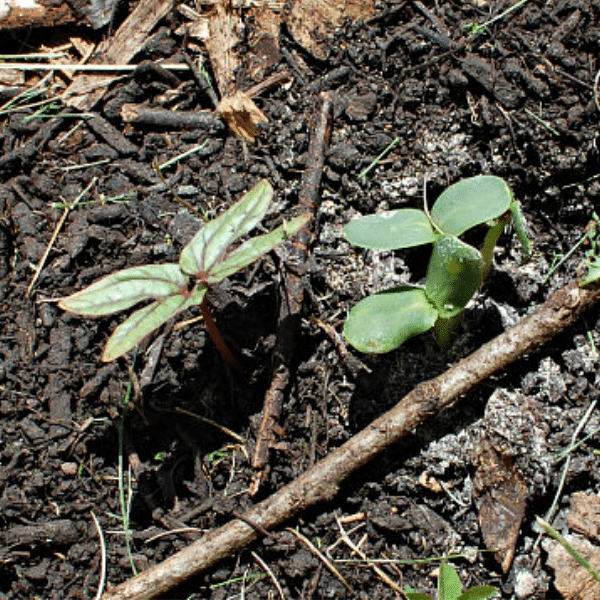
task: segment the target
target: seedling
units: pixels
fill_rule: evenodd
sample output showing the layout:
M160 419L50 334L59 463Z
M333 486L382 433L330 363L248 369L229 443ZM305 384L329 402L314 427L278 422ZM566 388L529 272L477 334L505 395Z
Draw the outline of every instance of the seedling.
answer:
M443 562L440 566L440 573L438 581L438 600L484 600L491 597L498 589L492 586L478 586L470 588L463 593L461 583L458 575L453 567ZM428 594L416 593L409 587L405 593L409 600L434 600Z
M217 218L205 224L184 248L177 264L143 265L122 270L106 276L84 289L59 301L59 306L67 311L86 316L103 316L125 310L141 302L152 300L151 303L138 310L117 327L109 339L102 355L102 360L106 362L116 359L135 347L141 340L174 316L194 306L199 306L212 339L227 360L235 363L212 318L206 299L207 289L250 264L297 232L310 219L310 215L301 215L266 234L251 238L235 248L230 248L237 239L253 230L264 217L271 202L273 190L268 181L262 180L239 201Z
M524 231L519 205L505 181L497 176L478 176L463 180L447 188L438 198L430 212L409 208L385 212L356 219L345 225L344 234L349 242L363 248L392 250L434 244L427 271L425 289L415 286L401 286L384 291L363 299L351 310L344 327L344 333L348 341L359 351L370 353L384 353L395 349L408 339L435 327L435 336L442 347L448 345L460 320L462 312L491 269L493 249L505 226L512 220L527 259L530 253L530 243ZM480 251L458 238L466 231L485 222L490 227Z
M580 286L584 287L593 283L600 279L600 218L594 211L593 220L587 225L585 236L589 242L589 248L585 254L585 259L582 267L585 272L581 276L579 282Z

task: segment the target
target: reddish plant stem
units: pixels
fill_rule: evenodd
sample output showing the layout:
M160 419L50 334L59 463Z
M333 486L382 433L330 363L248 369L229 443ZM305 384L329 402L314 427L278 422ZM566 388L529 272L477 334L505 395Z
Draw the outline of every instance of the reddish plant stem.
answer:
M241 366L229 348L222 335L213 317L205 295L200 306L200 310L207 330L217 349L225 361L236 371L240 373L242 372Z

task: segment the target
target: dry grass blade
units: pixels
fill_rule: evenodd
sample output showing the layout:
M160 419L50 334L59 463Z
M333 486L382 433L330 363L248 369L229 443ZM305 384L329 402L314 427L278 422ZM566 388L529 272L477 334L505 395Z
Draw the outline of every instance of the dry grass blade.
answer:
M107 563L106 556L106 547L103 533L100 525L93 511L90 512L93 522L98 534L100 546L101 557L100 574L100 578L96 595L94 600L100 600L103 593L106 581L106 567Z
M340 520L336 514L336 521L341 534L341 538L347 546L365 562L378 576L385 583L401 597L406 599L407 598L401 587L382 570L378 565L371 562L369 560L365 553L352 541L344 529Z
M354 594L354 590L333 564L329 560L311 541L298 531L288 527L285 529L294 535L316 556L322 561L325 566L344 586L352 594Z

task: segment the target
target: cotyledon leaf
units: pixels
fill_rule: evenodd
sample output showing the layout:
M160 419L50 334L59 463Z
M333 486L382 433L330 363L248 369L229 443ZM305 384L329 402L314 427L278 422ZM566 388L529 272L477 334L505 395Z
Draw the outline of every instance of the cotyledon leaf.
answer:
M442 317L449 318L460 313L477 290L482 280L484 264L481 254L477 249L465 243L453 236L448 236L440 239L435 243L428 266L426 278L426 293L428 297L434 304Z
M261 256L285 241L286 239L294 234L300 229L310 220L311 216L307 214L298 216L269 233L249 239L231 253L220 263L211 270L207 278L207 283L216 283L238 271L256 260Z
M346 224L343 230L345 238L351 243L362 248L373 249L388 249L392 250L417 246L434 242L436 238L433 228L426 214L421 210L410 208L405 208L366 216L355 219Z
M431 217L434 222L445 234L457 236L475 226L497 218L509 209L512 199L512 192L504 180L498 176L484 175L461 180L445 189L435 202L431 212Z
M181 294L174 295L154 302L136 311L117 327L109 339L101 357L103 362L109 362L121 356L133 348L147 335L159 327L176 314L201 303L206 292L206 287L200 285L187 297Z
M344 335L351 345L361 352L370 353L384 353L393 350L410 338L425 332L433 327L438 317L438 313L433 304L427 299L424 289L408 286L401 286L365 298L352 308L344 326Z
M67 311L86 316L99 316L111 314L128 308L144 300L153 299L170 296L178 293L187 286L189 279L180 269L177 264L163 264L159 265L147 265L125 269L102 278L86 288L59 301L59 306Z
M252 230L264 217L270 204L273 194L273 190L268 180L261 180L258 184L225 212L215 219L203 226L182 251L179 262L182 271L190 275L203 275L209 273L214 266L221 260L234 240Z

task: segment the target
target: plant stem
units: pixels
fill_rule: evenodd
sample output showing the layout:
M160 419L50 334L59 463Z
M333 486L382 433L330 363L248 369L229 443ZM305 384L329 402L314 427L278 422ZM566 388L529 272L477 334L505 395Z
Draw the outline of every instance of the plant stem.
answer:
M200 306L200 310L208 332L210 336L224 360L237 372L241 373L242 369L239 363L229 348L222 335L213 317L205 295Z
M452 342L456 336L456 333L462 322L463 316L463 312L461 312L454 316L446 318L444 317L439 317L435 323L434 328L434 335L437 343L443 350L447 350L451 346Z
M487 233L481 250L481 254L484 262L484 266L482 274L482 279L481 283L483 283L487 277L491 269L493 255L493 251L499 238L505 227L510 221L513 215L509 212L506 216L501 217L496 224L489 229Z

